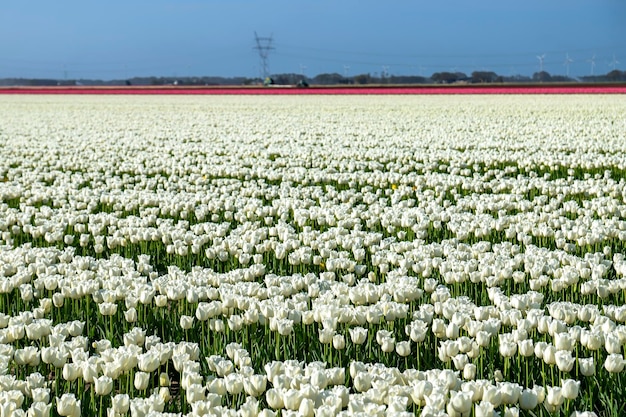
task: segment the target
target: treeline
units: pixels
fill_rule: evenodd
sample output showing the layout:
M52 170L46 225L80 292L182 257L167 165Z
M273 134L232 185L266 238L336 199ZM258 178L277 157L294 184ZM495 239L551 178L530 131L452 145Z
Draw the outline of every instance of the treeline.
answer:
M207 86L230 85L245 85L251 83L251 80L245 77L220 77L216 76L198 77L135 77L127 79L106 80L90 79L42 79L20 78L10 78L0 79L0 86L106 86L119 86L123 85L146 86L175 85L190 85Z
M475 71L468 75L462 72L436 72L429 76L411 75L398 76L394 75L362 74L351 76L342 75L338 73L325 73L310 77L294 73L275 74L271 76L273 83L279 85L295 85L303 82L309 85L345 85L392 84L396 85L427 84L480 83L510 83L545 82L626 82L626 71L614 70L606 74L600 75L576 77L570 77L562 75L552 75L545 71L537 72L530 77L521 75L509 76L502 75L489 71ZM11 78L0 79L0 86L118 86L123 85L146 86L174 85L195 86L218 86L263 85L263 80L259 78L206 76L208 77L137 77L119 80L103 80L81 79L77 80L67 79L45 79Z

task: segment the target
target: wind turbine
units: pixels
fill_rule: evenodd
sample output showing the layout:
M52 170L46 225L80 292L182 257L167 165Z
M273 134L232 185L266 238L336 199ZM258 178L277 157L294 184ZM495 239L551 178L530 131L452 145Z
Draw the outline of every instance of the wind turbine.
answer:
M539 61L540 67L540 72L542 72L544 71L543 66L544 68L544 60L546 55L544 52L544 54L536 56Z
M301 64L300 65L300 72L302 77L306 76L304 75L307 68L305 65Z
M349 65L345 65L343 66L344 70L344 78L347 78L348 77L349 69L350 71L350 67Z
M570 66L573 61L574 60L570 58L568 53L566 53L566 57L564 62L564 66L566 66L566 75L569 79Z
M389 73L388 74L389 66L387 65L383 65L382 68L382 74L381 72L382 78L387 78Z
M591 59L587 60L587 62L590 62L591 66L591 70L590 75L592 76L594 75L595 63L595 54L594 54Z
M617 64L621 63L616 59L615 54L613 54L613 58L612 61L608 64L611 69L614 70L616 69Z

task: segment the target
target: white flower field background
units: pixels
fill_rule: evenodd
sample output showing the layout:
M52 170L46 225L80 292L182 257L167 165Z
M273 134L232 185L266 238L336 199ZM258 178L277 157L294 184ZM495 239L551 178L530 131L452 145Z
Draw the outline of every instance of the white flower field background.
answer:
M626 276L626 100L620 95L435 96L14 96L0 98L0 416L353 416L620 416L626 414Z

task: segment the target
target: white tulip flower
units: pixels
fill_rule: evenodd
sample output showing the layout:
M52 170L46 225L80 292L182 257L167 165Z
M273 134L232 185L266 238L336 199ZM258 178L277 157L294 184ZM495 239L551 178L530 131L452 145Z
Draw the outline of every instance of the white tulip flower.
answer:
M60 397L62 398L56 398L57 410L60 416L80 417L81 413L81 401L76 399L75 394L65 394Z
M621 354L609 354L605 361L604 366L607 371L611 373L617 373L621 372L624 368L626 362Z
M595 359L592 357L588 357L590 358L578 358L578 364L580 371L583 376L587 376L587 377L595 375L596 369Z
M109 395L112 390L113 386L113 380L109 377L104 375L94 379L94 387L96 395L102 396Z
M150 374L145 372L140 371L135 373L134 380L134 386L136 390L142 391L147 389L149 382Z

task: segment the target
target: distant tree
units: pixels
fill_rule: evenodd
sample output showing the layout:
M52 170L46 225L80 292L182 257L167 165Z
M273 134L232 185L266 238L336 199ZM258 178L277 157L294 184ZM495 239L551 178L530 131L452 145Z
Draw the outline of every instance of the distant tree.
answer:
M474 71L471 75L471 83L490 83L497 82L499 77L495 72L489 71Z
M552 77L551 76L548 72L544 71L540 71L533 74L532 79L537 82L547 82L552 81Z
M565 75L552 75L550 81L553 82L571 82L576 80Z
M469 78L465 73L461 72L455 72L454 74L456 75L457 79L457 81L468 81L469 79Z
M615 69L606 74L606 79L609 81L622 81L626 80L626 72L622 72L622 71Z
M317 75L313 79L314 83L317 84L324 85L328 85L339 84L343 78L343 76L337 73L325 73Z
M528 76L517 74L516 75L508 76L503 76L502 79L503 82L519 82L517 83L524 82L529 82L533 80Z
M246 78L242 80L241 84L244 85L251 85L258 84L261 82L257 79L253 78Z
M35 79L30 81L31 82L26 85L41 86L51 86L56 85L59 83L57 81L49 79Z
M392 84L424 84L428 82L428 79L424 77L420 76L391 76L388 81Z
M370 74L360 74L353 77L354 83L363 85L364 84L368 84L371 82L371 78Z
M301 74L293 73L284 73L272 75L272 80L273 78L275 84L280 85L295 85L299 82L303 80L307 80L308 79Z
M432 74L431 79L436 83L440 83L445 84L454 83L460 81L466 80L467 78L466 74L459 72L439 72Z
M449 83L456 79L454 75L455 74L453 74L449 72L436 72L431 75L431 79L436 83Z

